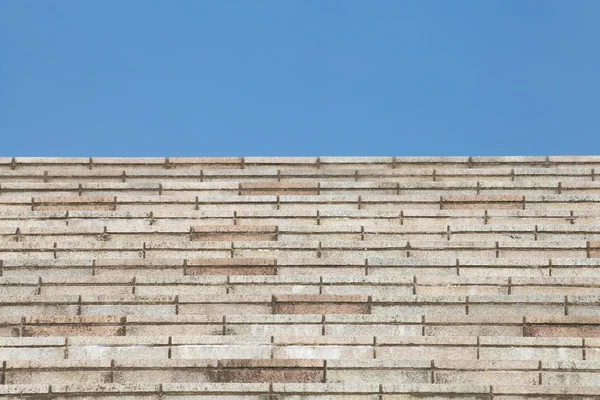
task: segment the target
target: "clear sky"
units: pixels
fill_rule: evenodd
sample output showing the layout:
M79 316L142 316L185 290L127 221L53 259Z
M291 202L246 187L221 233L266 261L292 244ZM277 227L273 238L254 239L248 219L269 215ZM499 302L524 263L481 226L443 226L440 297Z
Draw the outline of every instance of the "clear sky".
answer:
M600 0L507 0L503 1L417 0L237 0L190 1L112 0L0 0L0 156L175 156L458 155L555 155L600 154Z

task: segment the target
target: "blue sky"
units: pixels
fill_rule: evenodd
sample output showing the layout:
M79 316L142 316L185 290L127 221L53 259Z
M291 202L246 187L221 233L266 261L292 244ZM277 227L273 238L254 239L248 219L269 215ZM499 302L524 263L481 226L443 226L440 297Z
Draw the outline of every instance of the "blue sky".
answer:
M600 1L508 0L504 1L392 0L300 0L82 1L0 0L0 156L169 156L464 155L521 155L600 154Z

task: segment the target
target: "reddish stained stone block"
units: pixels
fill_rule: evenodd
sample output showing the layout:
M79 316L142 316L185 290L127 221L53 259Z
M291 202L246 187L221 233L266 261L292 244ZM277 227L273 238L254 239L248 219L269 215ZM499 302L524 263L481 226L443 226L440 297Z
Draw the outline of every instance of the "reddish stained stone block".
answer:
M187 264L188 266L185 271L185 275L273 275L277 275L276 259L245 258L235 259L214 258L212 259L197 259L189 260Z
M278 229L275 225L241 225L224 226L219 225L215 226L202 226L192 227L191 240L194 241L276 241Z
M317 383L324 382L325 378L324 373L324 364L322 360L280 359L241 359L239 360L220 360L218 364L217 380L219 382L257 383L266 382L293 383Z
M204 234L199 234L193 233L191 239L193 241L276 241L277 239L276 234L258 234L246 233L224 234L212 234L208 233Z
M254 275L277 275L277 271L276 267L237 267L234 266L230 267L218 267L186 268L184 272L185 275L194 276L219 275L245 275L249 276Z
M524 209L524 197L521 195L454 195L450 196L441 196L441 209L448 210L467 210L488 209L501 210Z
M590 241L589 244L589 257L592 258L600 258L600 241Z
M324 370L290 369L281 369L275 368L273 369L239 369L223 370L217 371L217 382L256 383L268 382L287 383L319 383L324 382Z
M308 182L244 182L240 184L240 195L319 195L319 187L318 183Z
M276 314L370 314L370 305L368 301L368 296L356 295L279 295L274 297L274 308L273 312Z

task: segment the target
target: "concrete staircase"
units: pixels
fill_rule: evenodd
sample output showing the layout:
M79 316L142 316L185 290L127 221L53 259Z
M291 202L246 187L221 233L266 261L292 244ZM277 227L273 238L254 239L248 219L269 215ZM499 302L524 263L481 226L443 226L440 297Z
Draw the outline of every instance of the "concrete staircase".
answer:
M248 158L0 158L0 399L224 399L521 400L600 400L600 157L386 157Z

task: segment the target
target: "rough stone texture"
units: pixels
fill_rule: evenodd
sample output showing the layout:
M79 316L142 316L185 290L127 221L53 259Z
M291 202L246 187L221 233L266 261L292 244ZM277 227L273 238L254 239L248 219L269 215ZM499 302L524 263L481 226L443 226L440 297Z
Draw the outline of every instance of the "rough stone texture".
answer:
M246 259L234 258L228 259L218 258L216 259L198 259L188 260L185 274L194 276L209 275L223 275L227 276L244 275L256 275L261 276L277 274L276 260L272 259Z
M347 157L113 158L0 158L0 398L261 399L342 399L597 400L600 385L600 157Z
M318 183L308 182L241 182L239 188L240 195L319 195L319 187Z
M200 241L268 241L277 240L277 226L269 225L257 225L251 226L247 225L241 226L225 226L218 225L214 226L195 226L191 228L191 240Z

